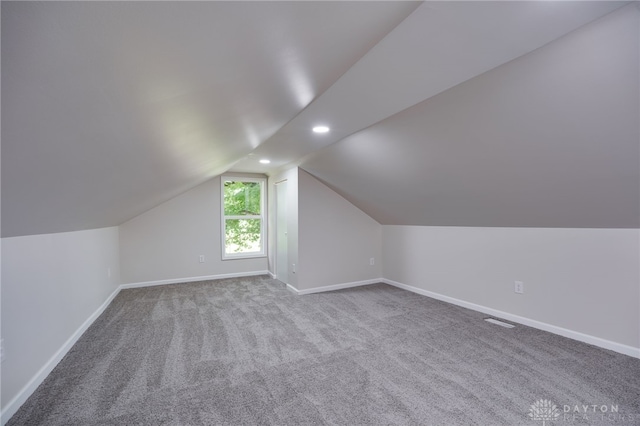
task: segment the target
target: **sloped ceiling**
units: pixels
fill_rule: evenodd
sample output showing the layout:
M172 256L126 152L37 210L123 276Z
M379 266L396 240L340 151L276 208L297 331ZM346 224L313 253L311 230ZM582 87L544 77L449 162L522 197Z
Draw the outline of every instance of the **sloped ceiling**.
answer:
M115 226L224 171L265 141L321 94L370 49L419 5L409 2L2 2L2 236L13 236Z
M445 226L636 228L640 226L640 29L640 12L637 5L629 5L548 45L443 92L311 155L302 162L302 167L323 181L382 224Z
M504 120L503 113L522 128L532 125L508 102L492 101L484 112L487 89L535 97L535 87L512 76L531 73L504 63L539 53L536 49L624 5L620 2L317 2L2 2L2 236L13 236L114 226L226 170L269 173L300 164L382 223L482 226L632 226L629 210L617 215L612 207L576 218L574 212L591 209L597 200L615 205L633 190L632 135L616 135L615 156L594 141L597 122L577 134L563 128L551 138L526 137L504 150L508 138L520 139L518 129L506 134L485 134L471 151L469 135L483 129L483 122ZM558 113L602 94L620 119L605 126L628 126L630 98L602 90L562 106ZM573 149L581 138L589 140L588 155L547 157L558 153L559 136L570 138ZM531 184L535 169L519 153L539 159L536 177L575 162L580 166ZM603 181L586 179L590 165L620 170ZM576 208L545 209L537 203L556 203L568 194ZM322 122L333 128L327 135L311 135L309 126ZM600 194L621 183L615 195L589 198L590 191ZM563 191L547 192L560 176ZM528 205L516 196L522 192L532 195ZM515 194L517 199L504 211L506 200ZM268 167L257 162L266 157L273 161ZM500 73L507 69L503 89Z

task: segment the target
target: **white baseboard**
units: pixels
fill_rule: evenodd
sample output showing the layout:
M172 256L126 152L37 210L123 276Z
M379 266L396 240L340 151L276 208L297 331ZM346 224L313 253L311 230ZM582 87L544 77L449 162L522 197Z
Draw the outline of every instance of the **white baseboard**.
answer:
M510 321L576 340L636 358L640 358L640 348L633 347L582 333L546 323L497 310L437 293L387 279L381 279L380 281L393 286L419 294L463 307Z
M82 335L103 312L118 294L123 289L144 287L178 283L201 281L219 279L232 278L262 275L270 275L269 271L255 271L251 272L243 273L224 274L186 278L124 284L120 285L105 301L71 336L6 406L0 414L0 424L5 425L9 420L18 410L63 358Z
M389 279L381 278L333 285L308 289L299 290L287 283L288 289L298 295L317 293L331 291L379 283L385 283L409 291L470 309L513 322L525 325L604 348L640 359L640 349L538 321L504 312L412 286L400 283ZM17 412L20 407L44 380L82 335L103 312L122 289L144 287L169 284L262 275L274 276L268 271L254 271L245 273L225 274L186 278L124 284L119 286L105 301L73 334L12 400L6 406L0 415L1 424L4 425Z
M369 280L359 281L332 285L307 289L299 290L292 286L287 283L287 288L292 291L298 295L303 295L324 292L332 291L372 284L381 283L383 282L382 279L371 279Z
M266 275L272 275L269 271L266 270L262 271L254 271L242 273L233 273L202 276L184 278L180 278L161 280L122 284L119 289L125 289L146 287L153 286L201 281L216 280L221 279L253 276Z
M67 340L58 350L32 378L6 406L0 415L0 420L2 425L6 424L22 405L45 379L63 358L82 335L104 311L118 294L121 288L119 286L105 301Z

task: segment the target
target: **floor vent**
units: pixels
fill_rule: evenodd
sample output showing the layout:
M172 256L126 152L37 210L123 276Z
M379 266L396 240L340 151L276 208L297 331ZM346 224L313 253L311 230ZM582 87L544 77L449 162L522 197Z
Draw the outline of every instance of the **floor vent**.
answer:
M494 324L507 328L513 328L516 326L515 325L508 323L492 318L485 318L485 321Z

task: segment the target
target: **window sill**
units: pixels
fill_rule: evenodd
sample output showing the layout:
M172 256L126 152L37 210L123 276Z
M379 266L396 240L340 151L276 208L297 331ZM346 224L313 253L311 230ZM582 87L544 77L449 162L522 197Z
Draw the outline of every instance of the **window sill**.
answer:
M268 254L262 253L258 253L254 254L247 254L231 255L227 255L222 257L222 261L235 260L249 259L262 258L266 258Z

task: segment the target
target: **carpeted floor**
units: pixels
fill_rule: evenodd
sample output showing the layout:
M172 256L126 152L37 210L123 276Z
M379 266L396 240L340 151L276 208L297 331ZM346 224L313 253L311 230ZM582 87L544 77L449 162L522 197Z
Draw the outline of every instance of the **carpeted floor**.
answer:
M8 425L306 425L541 425L590 424L623 425L640 424L640 360L523 326L508 329L482 321L485 315L382 284L298 297L267 276L123 290L10 421ZM555 403L557 412L531 406L541 399Z

